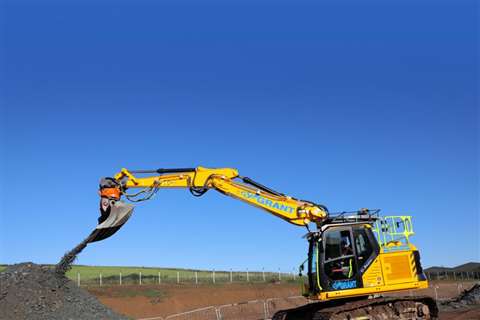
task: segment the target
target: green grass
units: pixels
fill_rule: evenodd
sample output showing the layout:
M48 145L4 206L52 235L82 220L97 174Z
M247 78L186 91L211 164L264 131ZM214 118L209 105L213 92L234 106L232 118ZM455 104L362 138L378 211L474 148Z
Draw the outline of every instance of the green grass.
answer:
M6 268L6 266L4 265L0 265L0 272L4 271Z
M79 272L82 280L86 280L97 279L101 272L103 279L112 276L117 278L121 272L122 274L122 278L131 274L138 276L141 271L142 277L153 276L158 277L159 272L163 280L164 278L171 279L176 279L178 271L180 278L195 278L195 272L197 272L198 278L212 278L212 271L186 269L166 268L140 267L103 266L91 266L75 265L66 275L71 278L75 278ZM216 271L215 274L216 278L229 277L229 271Z
M122 275L122 280L125 284L130 283L134 284L139 282L139 275L142 274L142 283L158 283L158 277L160 272L161 281L167 283L173 283L177 282L177 272L181 283L187 282L191 283L195 283L195 273L197 273L198 282L205 283L213 283L212 271L208 270L196 270L190 269L168 268L142 267L108 266L96 266L74 265L70 271L65 275L76 282L80 274L81 284L98 284L101 273L102 281L105 285L119 283L120 272ZM221 282L230 282L230 271L215 271L215 282ZM233 282L247 282L246 271L237 271L233 270ZM263 281L263 273L250 271L249 278L251 282ZM268 283L278 278L278 273L265 272L265 278ZM287 280L291 278L291 275L282 274L282 280ZM6 265L0 265L0 271L5 269Z

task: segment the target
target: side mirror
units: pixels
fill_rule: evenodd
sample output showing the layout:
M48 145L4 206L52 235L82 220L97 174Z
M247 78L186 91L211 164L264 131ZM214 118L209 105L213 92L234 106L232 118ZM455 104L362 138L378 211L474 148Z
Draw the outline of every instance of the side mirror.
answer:
M302 264L301 266L300 264L299 271L299 277L302 277L302 273L304 270L304 264Z

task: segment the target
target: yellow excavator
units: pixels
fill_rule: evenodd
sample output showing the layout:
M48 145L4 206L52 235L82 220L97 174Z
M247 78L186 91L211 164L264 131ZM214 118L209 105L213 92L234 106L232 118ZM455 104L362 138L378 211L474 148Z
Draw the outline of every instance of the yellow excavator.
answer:
M331 214L325 206L311 201L300 200L276 191L249 178L240 176L236 169L197 167L131 171L123 169L113 177L101 178L99 191L101 216L89 242L100 241L111 236L125 224L133 212L133 205L122 201L138 202L150 199L162 188L187 188L195 196L200 196L212 189L260 208L290 223L307 228L308 252L307 260L299 267L302 274L306 263L307 270L302 287L303 295L314 302L304 306L277 312L272 319L276 320L309 319L349 320L398 319L437 319L438 311L435 300L426 296L388 296L391 292L428 288L428 283L421 267L419 251L409 240L414 233L411 216L395 216L379 217L379 210L362 209L357 211ZM316 225L316 230L312 231L308 225ZM130 189L139 189L131 194Z

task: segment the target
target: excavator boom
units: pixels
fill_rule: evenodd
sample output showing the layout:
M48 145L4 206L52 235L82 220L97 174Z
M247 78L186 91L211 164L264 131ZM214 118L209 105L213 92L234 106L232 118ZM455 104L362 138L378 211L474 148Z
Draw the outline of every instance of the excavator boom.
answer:
M101 216L97 228L103 230L93 241L102 240L112 235L124 225L134 211L132 206L121 201L122 197L132 202L137 202L150 199L159 189L170 188L187 188L195 196L200 196L212 188L224 194L263 209L284 220L298 226L305 226L312 222L319 224L327 218L328 214L326 207L311 202L296 199L273 190L247 177L241 177L236 169L228 168L221 168L213 169L201 167L195 168L182 168L130 171L124 168L112 178L102 178L100 185L100 194L101 198L100 205ZM129 193L129 189L142 189L135 193Z

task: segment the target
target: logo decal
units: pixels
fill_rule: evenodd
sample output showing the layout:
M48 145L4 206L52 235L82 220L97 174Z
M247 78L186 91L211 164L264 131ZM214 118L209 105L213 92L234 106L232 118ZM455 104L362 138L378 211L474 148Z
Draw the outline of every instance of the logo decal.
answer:
M334 281L331 286L332 286L333 289L338 290L352 289L357 287L357 281L355 280L345 280L341 281Z
M293 213L294 212L294 208L280 203L266 198L259 195L244 191L242 191L240 195L248 199L255 199L257 203L263 206L267 206L273 209L284 211L289 213Z

